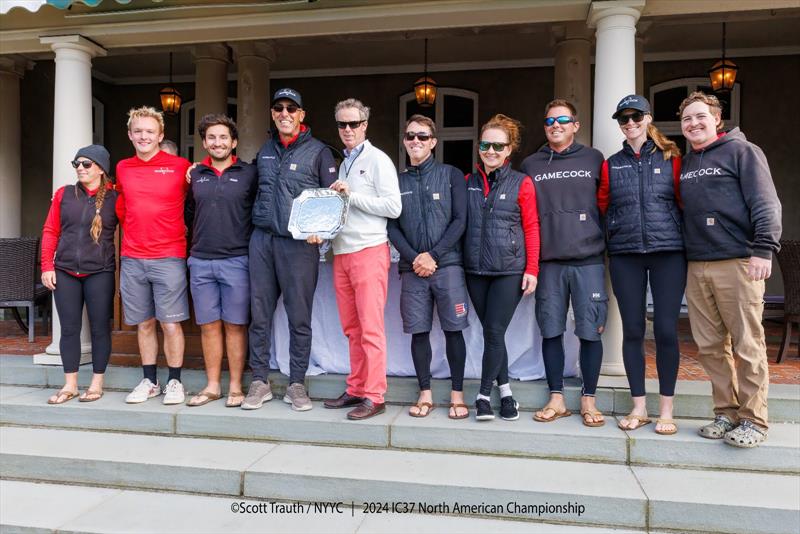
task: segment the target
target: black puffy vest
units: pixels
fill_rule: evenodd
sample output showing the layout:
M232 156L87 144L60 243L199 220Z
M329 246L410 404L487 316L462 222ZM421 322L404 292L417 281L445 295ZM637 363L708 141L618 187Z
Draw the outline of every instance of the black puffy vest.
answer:
M674 193L674 180L672 159L664 160L662 151L657 146L649 139L642 147L638 159L627 142L623 142L623 149L608 158L609 186L609 204L607 214L607 246L609 254L638 253L683 250L682 221Z
M64 188L60 209L60 220L61 234L59 238L54 264L59 269L78 274L89 274L107 271L115 272L116 264L114 237L118 221L115 208L118 194L113 190L107 190L101 211L102 228L98 243L95 243L90 234L91 225L96 211L95 202L97 195L89 196L82 185L71 185Z
M402 204L402 210L398 223L409 244L417 251L430 251L441 239L452 219L451 175L455 170L453 166L438 163L432 155L419 166L410 166L398 175ZM454 247L440 256L437 262L438 268L462 264L461 244L459 240ZM409 262L401 258L398 267L401 272L409 271L413 268Z
M470 174L467 179L468 213L464 244L464 268L467 273L482 275L497 275L522 274L526 266L526 254L524 233L522 226L521 211L518 201L520 187L526 175L512 169L508 163L495 171L496 179L494 187L485 195L483 170L479 169Z
M254 225L271 234L289 237L288 224L293 200L305 189L322 187L318 173L318 156L328 146L312 137L310 128L300 132L298 139L285 148L281 143L277 132L272 132L271 136L261 148L256 158L258 173L258 191L253 207L252 221Z

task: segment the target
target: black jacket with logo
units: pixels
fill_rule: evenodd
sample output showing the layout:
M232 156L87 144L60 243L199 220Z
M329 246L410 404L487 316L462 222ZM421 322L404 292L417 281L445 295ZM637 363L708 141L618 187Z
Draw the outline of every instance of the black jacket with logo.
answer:
M112 189L107 189L100 213L102 226L99 239L96 244L89 233L96 213L96 204L97 195L89 195L82 184L65 186L60 202L60 235L54 261L55 268L77 274L90 274L107 271L116 271L116 261L114 236L118 222L116 211L117 192Z
M561 152L556 152L547 144L524 160L521 168L523 172L531 177L535 187L539 216L541 261L554 261L574 263L602 263L605 246L605 236L600 224L600 216L597 204L597 189L600 182L601 168L605 157L597 150L575 142Z
M685 242L688 260L709 261L755 256L768 259L780 249L781 223L781 205L777 195L765 155L759 147L747 141L743 133L737 127L703 149L690 152L683 157L680 181L680 194L684 206Z

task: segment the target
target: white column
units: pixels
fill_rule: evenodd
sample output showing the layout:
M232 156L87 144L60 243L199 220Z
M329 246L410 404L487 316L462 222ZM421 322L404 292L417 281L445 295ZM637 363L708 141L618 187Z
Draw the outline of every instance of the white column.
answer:
M62 36L41 38L42 44L49 44L55 53L55 83L53 145L53 192L61 187L76 182L75 172L70 163L78 149L92 143L92 88L91 61L93 57L106 55L105 49L93 42L79 35ZM60 334L60 320L53 304L53 334L52 343L46 349L46 355L38 355L34 359L34 363L52 364L61 364L59 348ZM81 351L85 354L91 351L88 321L84 310L81 338ZM81 364L87 358L82 356ZM55 355L48 359L47 355Z
M226 45L218 43L210 44L197 45L193 50L196 71L195 84L195 128L199 123L200 119L207 113L227 113L227 67L229 62L230 52ZM200 161L203 156L202 141L195 129L194 136L194 161Z
M250 161L254 158L265 140L270 124L269 102L271 97L270 90L270 67L275 58L274 48L270 43L260 42L244 42L230 45L234 48L237 66L237 126L239 138L237 150L238 157L246 161Z
M635 37L637 22L646 0L615 0L611 1L592 2L587 23L596 30L594 113L593 134L593 146L598 149L607 157L620 150L623 136L616 122L611 119L618 101L623 97L636 91ZM622 356L622 328L618 305L606 274L606 284L609 296L608 319L603 337L604 357L601 372L607 375L624 375Z
M0 127L0 193L0 238L12 238L21 236L21 182L20 79L24 76L25 62L15 58L5 56L0 58Z
M591 145L592 120L591 111L591 32L583 22L572 23L556 26L553 31L556 41L554 84L554 98L563 98L574 104L577 110L580 124L580 128L576 136L577 141L585 145Z

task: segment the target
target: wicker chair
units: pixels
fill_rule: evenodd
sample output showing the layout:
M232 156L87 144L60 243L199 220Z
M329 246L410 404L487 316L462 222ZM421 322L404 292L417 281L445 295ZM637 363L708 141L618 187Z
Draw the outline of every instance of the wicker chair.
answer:
M35 306L44 305L45 332L48 332L48 320L51 306L50 291L40 284L36 284L36 272L39 244L39 238L1 238L0 243L0 308L12 308L15 319L23 330L28 332L28 342L34 342L35 316ZM27 307L27 325L22 319L17 307Z
M800 241L794 240L782 240L781 249L778 255L778 260L782 273L784 285L784 309L782 341L778 353L776 363L780 363L783 358L788 352L791 344L792 330L792 324L800 325ZM798 354L800 357L800 343L798 343Z

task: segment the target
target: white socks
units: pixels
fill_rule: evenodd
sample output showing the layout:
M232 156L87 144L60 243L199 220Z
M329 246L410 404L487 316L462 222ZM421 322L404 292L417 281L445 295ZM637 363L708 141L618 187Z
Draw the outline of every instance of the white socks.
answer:
M499 386L499 390L501 398L512 396L512 393L509 383L504 384Z

